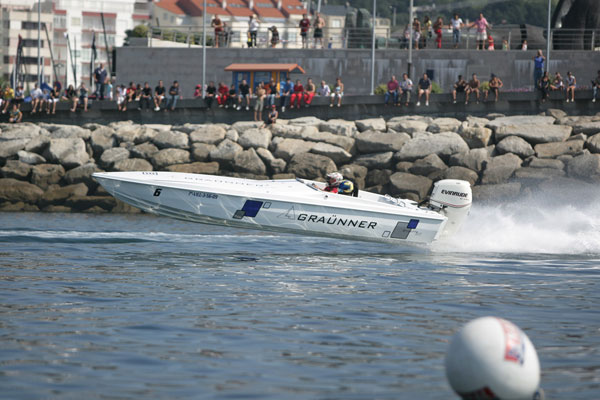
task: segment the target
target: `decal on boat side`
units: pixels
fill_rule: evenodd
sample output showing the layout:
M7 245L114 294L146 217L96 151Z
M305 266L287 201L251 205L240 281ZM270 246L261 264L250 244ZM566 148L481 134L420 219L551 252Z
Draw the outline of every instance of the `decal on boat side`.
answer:
M377 222L368 221L362 220L355 220L347 218L339 218L335 215L328 217L311 214L305 214L303 213L298 215L297 220L332 225L338 225L350 227L356 227L366 229L375 229Z
M213 193L199 192L193 191L189 191L188 194L188 196L192 196L202 198L218 199L218 195Z

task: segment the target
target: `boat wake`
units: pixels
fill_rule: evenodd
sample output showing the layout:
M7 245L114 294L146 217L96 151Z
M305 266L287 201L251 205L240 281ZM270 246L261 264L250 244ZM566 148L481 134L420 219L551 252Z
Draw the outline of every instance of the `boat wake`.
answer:
M484 204L478 204L475 200L470 214L462 228L453 238L438 243L431 249L443 252L474 252L571 254L600 254L600 189L589 187L583 188L558 188L535 191L525 199Z

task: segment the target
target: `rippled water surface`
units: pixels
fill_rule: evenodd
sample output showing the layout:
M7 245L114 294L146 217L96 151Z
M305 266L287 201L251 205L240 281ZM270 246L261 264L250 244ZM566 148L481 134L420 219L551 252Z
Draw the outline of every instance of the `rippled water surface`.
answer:
M509 208L476 206L464 231L453 241L425 250L394 248L389 246L219 228L148 216L0 213L0 386L3 399L69 398L108 399L167 398L248 399L454 399L444 375L444 356L451 336L467 321L487 314L503 317L522 327L536 347L542 366L542 384L549 399L600 399L600 252L599 207L589 203L584 207L568 206L546 209L531 205Z

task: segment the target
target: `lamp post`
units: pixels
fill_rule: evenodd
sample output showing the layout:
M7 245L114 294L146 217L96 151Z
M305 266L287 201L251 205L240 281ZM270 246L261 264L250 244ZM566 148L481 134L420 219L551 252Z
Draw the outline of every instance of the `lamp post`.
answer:
M38 0L38 5L37 9L38 13L38 35L37 56L37 73L38 87L41 87L42 80L41 77L41 71L40 67L41 61L41 56L40 52L41 44L41 0Z
M550 62L551 40L551 0L548 0L547 26L547 46L546 51L547 49L546 60L546 72L550 72Z
M376 39L375 37L376 15L376 0L373 0L373 5L372 28L372 43L371 66L371 95L374 95L375 75L375 43Z
M207 24L206 18L207 2L208 1L204 0L203 5L203 42L202 65L202 91L203 99L206 95L205 88L206 87L205 83L206 77L206 22Z
M411 77L412 61L413 39L413 15L414 1L410 0L409 11L409 41L408 64L408 68L407 73L409 77Z

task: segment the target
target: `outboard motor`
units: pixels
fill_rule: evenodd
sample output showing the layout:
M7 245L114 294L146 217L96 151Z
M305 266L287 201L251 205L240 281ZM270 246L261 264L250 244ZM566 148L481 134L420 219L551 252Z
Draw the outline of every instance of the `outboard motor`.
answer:
M429 203L429 208L440 213L448 218L442 236L447 236L456 232L461 226L468 214L472 203L472 193L470 183L462 180L448 179L435 182Z

